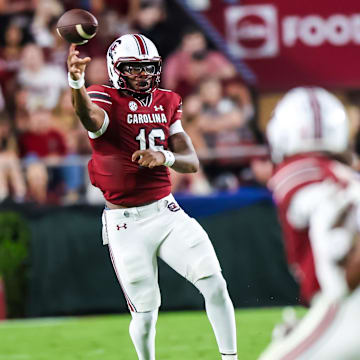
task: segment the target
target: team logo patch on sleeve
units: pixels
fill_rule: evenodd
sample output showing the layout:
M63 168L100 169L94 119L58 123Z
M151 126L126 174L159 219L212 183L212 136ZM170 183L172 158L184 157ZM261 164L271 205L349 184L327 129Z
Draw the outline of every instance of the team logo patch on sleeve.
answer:
M180 209L179 205L174 202L172 202L167 205L169 206L167 206L170 211L175 212L179 211Z
M134 112L137 111L138 107L137 103L133 101L130 101L128 105L129 105L129 109Z

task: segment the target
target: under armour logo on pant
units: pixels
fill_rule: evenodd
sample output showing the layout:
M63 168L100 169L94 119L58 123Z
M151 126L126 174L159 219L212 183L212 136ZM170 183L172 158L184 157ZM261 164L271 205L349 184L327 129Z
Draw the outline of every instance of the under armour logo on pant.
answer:
M127 229L127 224L125 223L122 225L115 225L117 226L117 230L120 230L122 228Z

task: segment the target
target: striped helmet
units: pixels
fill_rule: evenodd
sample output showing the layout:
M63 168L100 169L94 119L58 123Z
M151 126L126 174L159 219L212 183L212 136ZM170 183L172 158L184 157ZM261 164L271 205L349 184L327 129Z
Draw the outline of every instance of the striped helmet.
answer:
M116 39L110 46L107 52L107 64L109 77L112 84L115 88L125 90L141 93L151 92L160 84L161 64L161 58L154 43L143 35L139 34L126 34ZM129 87L127 80L128 75L124 74L122 70L124 63L134 63L144 65L151 63L156 66L153 74L147 75L152 77L150 87L144 91L140 91Z
M333 95L324 89L317 87L299 87L291 90L281 99L275 108L273 115L267 126L267 138L271 149L272 157L275 162L281 162L285 157L301 153L323 151L339 154L347 150L349 138L349 125L345 109L341 102Z

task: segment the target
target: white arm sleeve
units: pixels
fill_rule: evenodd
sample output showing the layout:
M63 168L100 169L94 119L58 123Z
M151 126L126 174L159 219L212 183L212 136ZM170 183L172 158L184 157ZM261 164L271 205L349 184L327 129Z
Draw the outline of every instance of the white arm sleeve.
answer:
M99 137L104 134L108 127L109 123L110 122L109 117L107 113L104 109L102 109L104 112L104 119L103 123L101 127L98 131L94 132L92 132L88 131L88 135L91 139L95 139Z
M184 132L181 122L181 120L177 120L170 126L170 130L169 134L170 136L180 132Z

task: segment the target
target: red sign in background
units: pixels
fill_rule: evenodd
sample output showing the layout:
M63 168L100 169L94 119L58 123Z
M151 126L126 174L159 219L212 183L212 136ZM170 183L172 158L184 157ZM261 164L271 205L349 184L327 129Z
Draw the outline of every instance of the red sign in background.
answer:
M242 60L245 64L255 75L255 85L259 90L268 91L282 91L294 86L303 85L318 85L333 89L349 89L360 88L360 0L303 0L299 1L279 0L244 0L240 1L210 0L209 8L201 13L220 34L233 58Z

